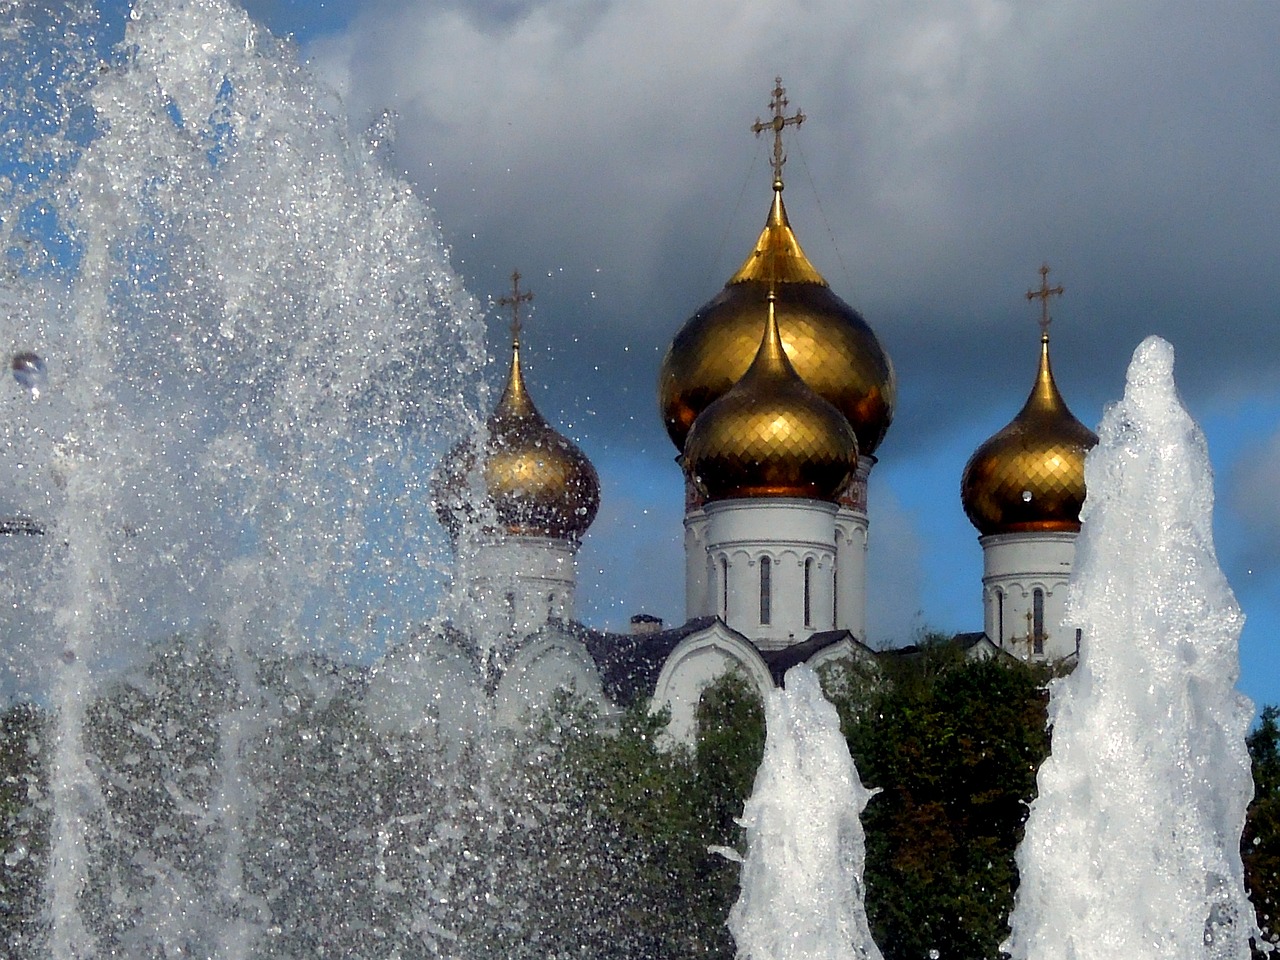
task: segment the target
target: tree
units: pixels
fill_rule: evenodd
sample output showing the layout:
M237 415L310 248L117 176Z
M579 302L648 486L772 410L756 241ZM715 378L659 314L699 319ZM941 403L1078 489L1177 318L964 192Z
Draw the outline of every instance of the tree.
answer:
M1044 695L1045 671L1005 658L969 662L954 646L937 641L923 645L918 653L884 662L884 676L871 693L836 699L863 783L883 790L869 804L863 820L868 840L866 885L868 913L876 940L887 960L913 960L938 954L948 957L997 956L1017 882L1014 855L1035 788L1036 770L1048 751Z
M1258 723L1247 739L1255 788L1255 798L1249 807L1241 847L1246 881L1264 939L1273 944L1280 941L1280 722L1280 707L1272 705L1263 709ZM1256 949L1255 954L1261 958L1263 951Z
M39 914L48 849L49 818L47 780L43 757L48 720L43 711L31 703L17 703L0 713L0 860L0 940L8 956L24 956L39 937Z

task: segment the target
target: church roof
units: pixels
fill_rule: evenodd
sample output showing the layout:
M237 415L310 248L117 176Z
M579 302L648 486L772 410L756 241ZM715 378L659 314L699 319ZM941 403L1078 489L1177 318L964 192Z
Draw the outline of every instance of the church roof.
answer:
M618 705L629 705L652 694L663 665L670 654L686 637L715 625L716 617L694 618L677 627L645 634L619 634L593 630L580 624L572 624L581 632L579 636L600 671L603 690Z
M765 662L776 685L782 687L786 672L795 665L806 662L818 653L847 639L855 643L859 643L848 630L833 630L814 633L805 640L777 650L760 651L761 657Z
M713 627L720 622L716 616L693 618L680 626L648 634L620 634L593 630L577 623L563 625L583 642L600 671L603 688L612 701L620 705L629 705L652 694L664 663L677 646L688 637ZM790 668L847 639L859 643L846 629L816 632L805 640L777 650L761 650L746 636L741 637L745 643L757 649L776 685L781 686L786 673Z
M582 643L599 671L602 688L611 701L618 706L627 706L652 695L664 664L679 644L689 637L722 624L717 617L707 616L693 619L670 629L644 634L620 633L596 630L576 621L564 622L554 621L549 625ZM765 663L775 684L781 686L788 669L847 639L859 643L846 629L817 632L802 641L779 650L757 650ZM749 638L742 636L743 643L755 647Z
M896 378L892 364L864 317L835 294L804 253L792 229L782 198L782 129L802 122L803 114L784 118L785 92L779 81L774 92L772 121L751 127L758 134L770 129L774 134L773 196L765 226L752 252L720 293L696 312L677 332L662 363L658 389L660 410L670 438L682 454L695 420L742 377L756 357L766 313L766 293L776 291L778 332L797 375L845 416L856 435L861 454L872 455L888 429L896 401Z

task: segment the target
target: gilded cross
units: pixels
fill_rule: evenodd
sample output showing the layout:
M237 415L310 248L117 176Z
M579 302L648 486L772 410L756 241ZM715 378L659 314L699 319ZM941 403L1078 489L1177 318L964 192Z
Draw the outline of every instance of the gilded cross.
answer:
M766 130L772 130L774 134L773 158L774 184L775 189L782 189L782 169L787 159L782 146L782 133L786 126L800 126L807 117L799 110L791 117L784 116L785 109L789 104L780 77L776 77L770 108L774 111L770 121L762 121L758 118L750 129L758 136Z
M1042 338L1047 339L1049 326L1051 322L1049 311L1049 297L1054 296L1062 296L1065 290L1061 284L1051 288L1048 284L1047 279L1050 269L1047 264L1043 264L1039 270L1041 277L1041 287L1037 290L1031 290L1026 293L1027 300L1040 299L1042 306L1040 324L1042 332Z
M521 275L517 270L512 273L512 295L500 297L498 301L499 306L511 306L512 322L511 326L513 347L518 348L520 344L520 334L522 327L520 315L520 308L522 304L530 302L534 297L531 291L521 292L519 286Z

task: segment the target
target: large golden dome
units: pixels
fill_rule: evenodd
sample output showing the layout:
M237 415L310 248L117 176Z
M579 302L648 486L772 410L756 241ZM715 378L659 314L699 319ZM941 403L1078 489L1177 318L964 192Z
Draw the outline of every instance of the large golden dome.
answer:
M578 540L595 518L599 504L599 482L597 472L583 452L573 442L552 428L539 413L527 391L521 373L518 336L514 342L510 373L502 397L487 422L483 476L485 492L493 506L500 528L511 534ZM455 445L434 481L437 515L454 537L463 523L474 515L468 495L468 478L475 464L475 448L469 440Z
M764 497L793 497L834 501L846 485L858 462L857 439L846 417L805 383L789 361L779 334L773 293L767 295L764 334L750 367L725 394L711 403L696 420L684 446L684 468L699 491L710 500Z
M896 397L896 381L892 364L872 331L859 313L835 295L802 251L787 219L780 176L774 180L774 197L767 221L754 250L717 296L698 311L677 333L663 361L659 381L659 400L663 419L672 441L682 452L695 419L742 377L756 354L770 289L777 290L776 316L782 342L794 369L805 382L840 411L852 426L863 454L876 450L891 423Z
M1095 434L1071 414L1054 381L1049 360L1048 332L1042 333L1039 369L1031 394L1017 417L978 448L965 467L961 483L962 504L970 520L982 535L1018 532L1074 532L1080 529L1079 515L1085 497L1084 462L1087 452L1099 441Z

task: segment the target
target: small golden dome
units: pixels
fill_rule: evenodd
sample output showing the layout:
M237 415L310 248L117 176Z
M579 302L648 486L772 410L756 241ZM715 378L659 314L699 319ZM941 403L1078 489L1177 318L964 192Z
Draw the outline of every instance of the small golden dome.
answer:
M803 252L791 228L782 199L782 182L777 178L768 220L753 251L720 293L688 320L676 335L662 364L659 380L659 401L664 423L673 442L682 451L695 419L742 377L756 355L769 289L776 290L776 321L791 365L803 380L850 421L863 454L875 452L890 424L896 399L896 380L891 362L862 316L834 293Z
M599 507L599 480L595 468L578 446L551 427L537 410L525 386L521 372L518 337L514 339L510 372L503 395L486 424L484 486L502 529L511 534L578 540L593 521ZM468 439L453 448L433 482L438 517L454 537L463 523L474 515L468 493L468 476L475 464L475 449Z
M1036 382L1024 407L1009 424L981 445L968 462L961 481L961 497L966 514L982 535L1018 532L1074 532L1080 529L1079 515L1085 496L1084 463L1087 452L1099 441L1096 435L1072 415L1053 380L1049 357L1048 332L1042 333L1040 362Z
M846 485L858 462L857 438L846 418L801 379L786 355L777 325L775 295L771 292L767 297L764 334L751 365L736 384L704 410L689 432L684 452L685 469L696 487L710 500L768 497L790 497L834 501Z

